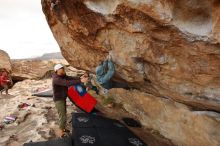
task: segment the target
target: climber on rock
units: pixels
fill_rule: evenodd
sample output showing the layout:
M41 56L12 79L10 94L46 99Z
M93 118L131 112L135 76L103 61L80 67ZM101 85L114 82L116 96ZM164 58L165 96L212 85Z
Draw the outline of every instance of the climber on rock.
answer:
M97 82L104 88L108 90L114 88L120 88L129 89L129 86L127 84L114 81L112 79L115 73L115 66L112 60L112 59L111 55L108 55L107 59L99 65L96 69L96 74Z
M98 96L99 92L98 88L94 85L93 86L92 80L92 76L88 73L90 72L85 72L80 78L85 81L81 84L86 88L86 90L87 92L92 91L94 91Z

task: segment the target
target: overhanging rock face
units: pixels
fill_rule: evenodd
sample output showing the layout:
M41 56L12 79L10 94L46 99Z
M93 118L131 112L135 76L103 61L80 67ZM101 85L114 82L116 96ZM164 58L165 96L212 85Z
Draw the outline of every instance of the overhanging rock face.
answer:
M116 78L123 80L141 90L149 92L155 95L174 99L179 102L199 108L217 111L220 112L220 12L220 2L217 0L182 0L182 1L168 0L73 0L58 1L51 5L51 0L42 0L42 7L49 25L61 49L63 55L72 66L94 72L97 65L111 52L117 67L117 73Z

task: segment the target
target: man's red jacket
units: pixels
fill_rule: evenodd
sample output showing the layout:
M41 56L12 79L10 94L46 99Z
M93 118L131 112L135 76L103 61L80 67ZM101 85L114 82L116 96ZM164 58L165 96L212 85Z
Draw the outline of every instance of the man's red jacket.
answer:
M9 76L8 78L7 73L3 72L1 76L0 77L0 85L7 85L8 84Z

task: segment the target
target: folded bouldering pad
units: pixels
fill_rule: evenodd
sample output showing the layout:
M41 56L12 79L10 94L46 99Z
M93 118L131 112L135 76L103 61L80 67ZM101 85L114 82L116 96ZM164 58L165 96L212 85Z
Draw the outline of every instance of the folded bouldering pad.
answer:
M53 90L51 89L47 89L49 90L45 90L40 92L33 93L32 96L43 97L53 97Z
M85 91L87 90L80 85L75 85L77 86L71 86L68 90L68 96L70 100L71 101L79 108L84 111L88 113L90 113L95 107L97 103L97 100L87 92Z

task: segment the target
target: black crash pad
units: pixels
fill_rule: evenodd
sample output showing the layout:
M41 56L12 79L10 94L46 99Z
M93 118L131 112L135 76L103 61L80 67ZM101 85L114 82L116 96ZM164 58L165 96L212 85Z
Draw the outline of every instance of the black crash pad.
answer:
M100 146L147 146L147 145L131 131L119 121L112 119L107 118L100 116L93 115L85 113L76 113L74 114L73 115L73 131L74 145L77 146L85 146L89 145Z
M72 127L77 128L90 128L94 127L93 120L94 119L92 119L90 114L80 113L74 113L72 119Z
M84 113L75 113L74 115L73 113L73 118L72 127L77 128L90 128L94 127L101 128L111 128L118 127L122 128L120 127L125 127L124 125L117 120L106 118L101 116L95 115Z
M26 143L22 146L73 146L72 138L70 137L66 137L68 138L62 138L61 140L61 138L53 140L41 142L34 142Z
M74 146L102 146L100 141L99 136L96 129L94 128L77 128L79 129L75 129L73 134L74 140Z
M91 145L96 146L148 146L144 142L129 130L124 128L98 128L92 127L94 128L75 128L74 131L74 146L87 146Z
M100 137L100 141L102 142L102 146L147 146L141 139L137 137L134 133L127 129L123 128L97 128L97 132L99 133Z

